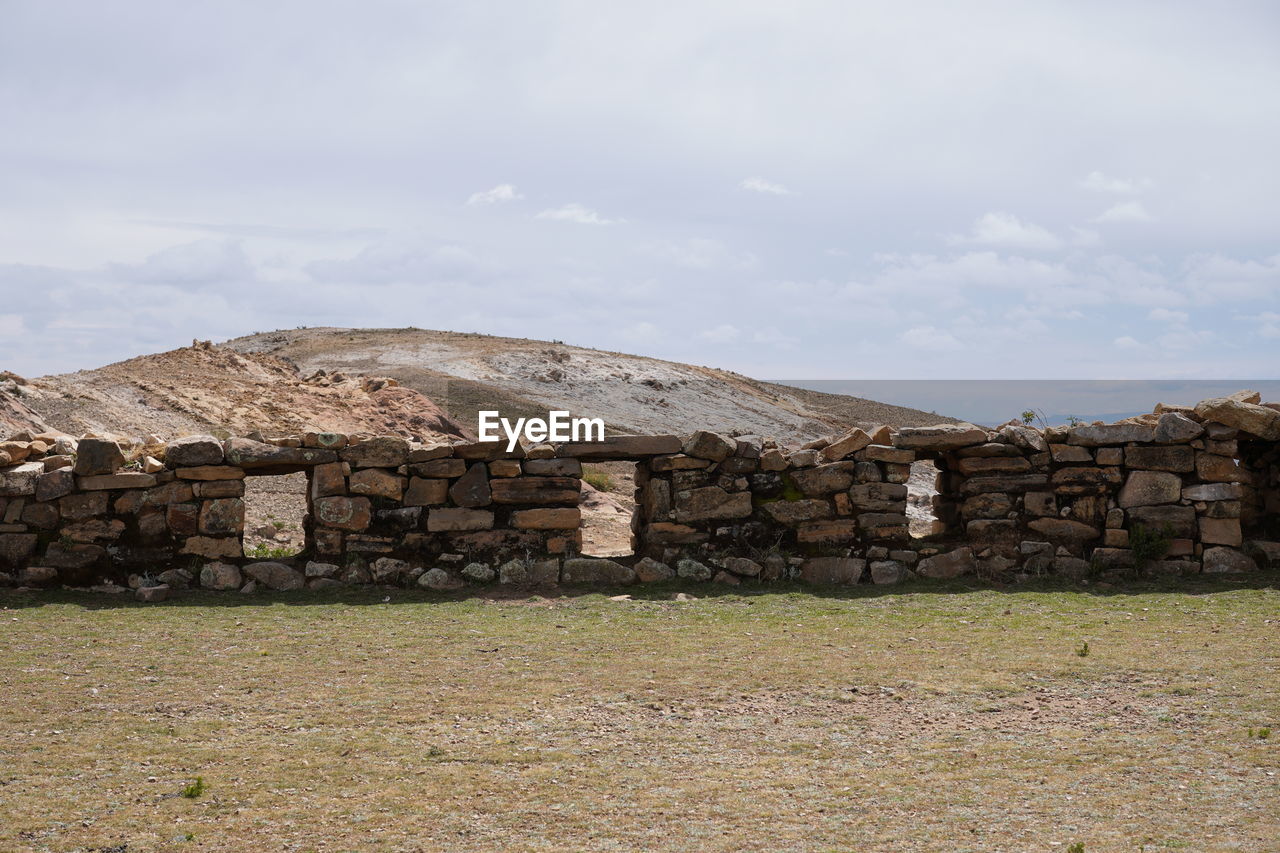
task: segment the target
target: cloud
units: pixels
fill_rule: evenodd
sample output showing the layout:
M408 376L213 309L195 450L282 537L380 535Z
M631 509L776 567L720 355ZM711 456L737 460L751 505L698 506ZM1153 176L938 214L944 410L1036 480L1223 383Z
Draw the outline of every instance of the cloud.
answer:
M1080 186L1088 190L1096 192L1120 194L1132 194L1144 191L1150 187L1151 183L1150 179L1131 179L1111 177L1099 171L1093 171L1079 182Z
M534 217L537 219L570 222L591 225L609 225L626 223L625 219L610 219L602 217L598 212L577 203L570 203L557 208L546 209L540 212Z
M1140 349L1142 346L1136 339L1130 336L1122 336L1114 339L1112 344L1116 347L1122 349Z
M1100 223L1115 222L1150 222L1152 218L1140 201L1129 201L1117 203L1096 217L1091 221Z
M521 200L525 198L524 194L519 193L514 185L504 183L496 186L489 190L472 194L466 202L466 206L484 206Z
M1189 315L1183 311L1170 310L1163 308L1155 308L1150 311L1148 315L1149 319L1158 322L1179 326L1186 325L1189 319Z
M913 348L936 352L953 351L961 349L961 344L950 332L939 329L931 325L924 325L911 328L901 334L900 338L903 344Z
M704 270L724 269L747 270L756 266L758 261L755 255L749 252L736 252L717 239L692 238L681 242L669 242L661 245L655 249L655 254L678 266L689 269Z
M1272 312L1265 312L1250 319L1258 324L1258 335L1263 338L1268 339L1280 339L1280 313Z
M730 343L738 339L741 333L739 329L731 324L721 324L712 328L706 330L700 333L701 338L710 342L719 344Z
M1045 228L1031 223L1024 223L1015 216L1004 212L990 212L975 220L968 235L953 235L947 238L948 243L986 245L1029 250L1054 250L1062 247L1064 242Z
M108 267L111 273L121 280L165 285L188 289L193 289L224 283L245 281L255 276L241 241L210 238L167 248L151 254L140 264L112 264Z
M780 184L768 181L763 178L757 176L747 178L740 182L739 186L742 189L760 193L778 195L788 195L792 194L788 188Z

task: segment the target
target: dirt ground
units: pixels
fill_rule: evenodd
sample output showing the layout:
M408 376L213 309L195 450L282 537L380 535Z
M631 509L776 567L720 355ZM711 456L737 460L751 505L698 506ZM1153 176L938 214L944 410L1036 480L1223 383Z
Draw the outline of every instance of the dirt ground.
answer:
M378 588L289 596L189 593L158 607L93 594L0 595L0 689L10 700L0 704L0 850L343 850L1068 851L1274 851L1280 834L1280 753L1280 595L1273 586L1093 591L1061 588L1004 590L932 585L815 595L799 588L718 590L708 584L693 601L673 601L674 588L463 598Z

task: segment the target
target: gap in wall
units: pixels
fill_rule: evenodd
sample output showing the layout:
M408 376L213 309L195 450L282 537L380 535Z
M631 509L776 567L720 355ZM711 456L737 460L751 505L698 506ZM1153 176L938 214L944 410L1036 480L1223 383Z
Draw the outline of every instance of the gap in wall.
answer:
M944 525L937 515L934 505L934 499L939 494L938 485L940 471L933 460L925 459L912 463L910 475L907 485L908 490L907 503L908 526L911 538L917 539L939 534L944 531Z
M582 554L599 557L620 557L633 555L632 518L635 512L635 478L637 463L629 461L587 463L583 465L583 490L581 507L583 523L583 537Z
M248 476L245 481L245 518L244 549L247 557L262 559L282 558L296 555L305 549L304 523L307 510L306 494L308 486L307 473L299 472L291 474Z

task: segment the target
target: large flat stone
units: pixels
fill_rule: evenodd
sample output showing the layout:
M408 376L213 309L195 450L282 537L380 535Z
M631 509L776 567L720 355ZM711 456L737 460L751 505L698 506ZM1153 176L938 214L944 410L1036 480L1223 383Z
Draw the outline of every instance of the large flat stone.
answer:
M282 447L237 437L229 439L223 444L226 464L248 470L273 469L283 471L304 469L319 464L334 462L338 458L336 452L328 449L297 447Z
M15 497L35 494L38 480L45 470L42 462L36 461L23 463L5 468L0 468L0 497Z
M673 435L617 435L604 437L603 441L566 443L556 445L556 453L558 457L566 457L584 460L612 460L641 459L653 456L681 453L683 446L681 439Z
M943 424L926 427L904 427L899 430L894 443L897 448L931 451L947 451L988 442L988 435L986 431L973 425L963 424L954 425Z
M1154 427L1140 424L1108 424L1072 427L1068 432L1068 444L1087 446L1120 445L1130 443L1151 443L1154 439Z
M493 503L501 504L577 504L580 498L581 484L577 478L548 476L502 478L488 481Z
M1243 402L1229 398L1214 398L1199 402L1195 408L1195 414L1207 421L1213 421L1251 434L1266 440L1280 440L1280 412L1264 406Z

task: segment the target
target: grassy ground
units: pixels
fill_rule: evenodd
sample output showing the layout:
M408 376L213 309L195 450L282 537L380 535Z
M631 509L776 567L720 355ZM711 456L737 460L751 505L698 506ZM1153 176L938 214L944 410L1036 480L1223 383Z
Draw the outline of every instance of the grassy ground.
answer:
M155 607L84 594L0 597L0 850L878 850L1042 851L1276 850L1280 843L1280 591L1261 586L1098 592L924 587L830 595L742 590L675 603L669 590L628 590L636 600L615 602L604 595L461 599L373 589L318 597L194 593ZM194 799L180 793L199 776L206 790Z

